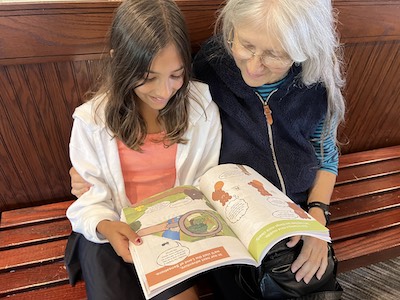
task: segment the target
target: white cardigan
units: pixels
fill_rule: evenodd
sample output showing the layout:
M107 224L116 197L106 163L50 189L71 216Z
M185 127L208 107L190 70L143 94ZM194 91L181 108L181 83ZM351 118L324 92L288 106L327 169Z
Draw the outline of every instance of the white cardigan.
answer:
M108 131L104 123L104 111L97 98L78 106L73 115L74 120L69 147L72 164L80 175L93 186L70 206L67 211L67 216L71 222L73 231L83 234L87 240L98 243L106 243L106 239L95 230L100 220L119 220L121 208L131 205L125 194L124 181L121 168L116 140ZM188 144L178 144L175 164L176 168L176 180L175 185L197 185L200 176L210 168L218 164L221 142L221 126L218 108L212 100L207 85L197 82L190 82L190 95L189 126L184 138L188 140ZM203 108L192 99L194 98L201 104Z

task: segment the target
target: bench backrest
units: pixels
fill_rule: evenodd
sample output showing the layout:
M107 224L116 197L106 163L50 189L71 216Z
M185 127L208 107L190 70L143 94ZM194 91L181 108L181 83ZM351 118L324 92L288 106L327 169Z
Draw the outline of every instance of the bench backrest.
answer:
M72 1L68 3L52 2L30 3L4 3L0 5L0 106L1 110L0 133L0 211L64 200L71 198L70 191L68 144L72 121L71 116L74 108L82 102L83 96L92 84L93 69L104 51L104 37L119 1ZM400 26L398 19L400 12L400 1L368 1L348 1L333 1L339 12L341 24L339 28L345 47L346 60L348 64L346 96L348 103L348 120L340 135L342 140L348 139L349 143L343 147L342 152L346 153L400 144L400 128L398 118L400 111L399 91L400 87L400 55ZM187 20L191 36L193 52L197 51L201 43L212 34L216 11L224 1L220 0L176 0Z

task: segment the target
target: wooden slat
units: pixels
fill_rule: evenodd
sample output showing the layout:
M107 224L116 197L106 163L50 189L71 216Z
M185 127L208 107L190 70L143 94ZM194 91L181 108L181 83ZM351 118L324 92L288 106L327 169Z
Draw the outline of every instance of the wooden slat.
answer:
M333 202L330 207L331 217L332 222L341 220L342 219L349 218L383 210L398 207L400 207L400 189L388 192L376 195L370 195L347 200L343 201Z
M338 267L338 272L343 272L363 266L366 266L370 264L400 256L400 227L396 226L382 231L378 231L368 235L335 242L333 244L336 256L339 262Z
M86 294L85 288L85 284L82 280L73 287L69 284L65 284L43 288L21 293L11 295L6 297L7 299L18 300L31 300L35 299L54 300L58 300L62 299L69 300L83 300L87 299Z
M46 286L51 284L68 283L68 278L67 273L63 262L54 262L56 263L42 265L35 267L18 270L18 269L12 272L1 274L0 297L10 294L25 291L35 288L35 289Z
M66 246L66 239L64 239L40 244L6 250L0 252L0 273L12 270L17 268L28 267L35 265L52 262L53 261L60 261L64 258L64 254Z
M0 238L1 242L0 246L0 250L4 250L8 248L14 247L18 247L35 243L41 243L59 239L68 237L71 232L71 226L69 220L65 219L66 220L59 220L49 223L42 223L38 225L28 226L20 228L16 228L11 230L6 230L0 231Z
M400 157L395 159L385 160L377 162L365 164L358 165L353 167L343 168L339 170L339 173L337 178L336 185L344 184L366 179L370 179L391 174L400 173Z
M332 240L334 243L339 240L349 238L354 238L358 236L377 231L389 228L400 225L400 209L392 209L389 210L356 218L347 220L343 220L339 222L335 222L329 225Z
M368 163L374 162L391 159L400 157L400 145L396 146L382 148L366 151L352 153L344 155L339 158L339 167L342 168Z
M393 174L376 178L372 180L362 180L349 184L345 184L336 186L333 192L331 200L332 203L338 201L359 197L381 193L388 191L396 190L400 188L400 173L396 173L398 174Z
M74 200L69 201L65 201L51 204L32 207L21 209L12 210L3 212L0 225L0 230L10 227L17 226L39 222L66 218L66 209L72 204Z

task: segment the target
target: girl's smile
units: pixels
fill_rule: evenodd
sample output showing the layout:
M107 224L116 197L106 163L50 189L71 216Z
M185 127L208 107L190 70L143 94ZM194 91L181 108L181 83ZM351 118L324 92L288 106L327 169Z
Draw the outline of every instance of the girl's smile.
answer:
M139 104L140 110L144 118L146 119L146 111L153 110L153 114L164 108L168 103L169 101L183 85L183 80L184 72L183 63L174 44L170 44L162 49L155 57L150 67L150 70L147 77L142 85L136 88L134 91L141 101Z

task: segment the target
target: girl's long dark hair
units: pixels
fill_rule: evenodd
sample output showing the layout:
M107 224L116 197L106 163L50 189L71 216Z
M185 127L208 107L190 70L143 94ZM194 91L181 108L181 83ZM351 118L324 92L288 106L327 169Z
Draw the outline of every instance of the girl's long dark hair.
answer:
M158 118L166 134L163 143L167 145L186 142L182 137L188 126L188 88L191 71L191 50L188 32L184 19L180 10L173 0L124 0L116 11L109 34L112 57L106 59L99 94L106 93L105 101L105 121L107 126L115 136L131 149L140 151L147 133L146 124L140 113L134 89L144 83L152 62L158 52L169 44L174 44L180 53L184 69L184 76L183 85L160 112Z

